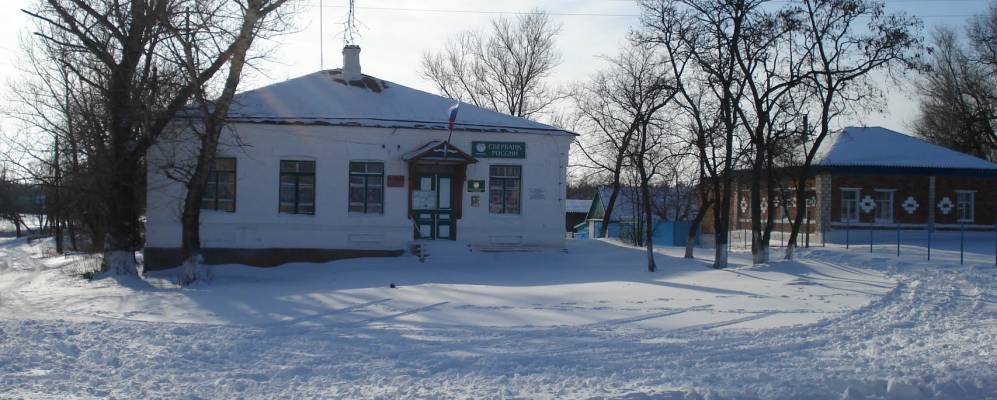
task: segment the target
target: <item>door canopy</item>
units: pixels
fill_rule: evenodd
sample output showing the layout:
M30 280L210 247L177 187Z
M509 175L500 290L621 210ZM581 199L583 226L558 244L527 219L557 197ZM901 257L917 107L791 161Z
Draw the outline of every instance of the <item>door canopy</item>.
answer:
M462 165L477 163L479 161L450 143L441 141L432 141L404 155L403 160L412 164Z

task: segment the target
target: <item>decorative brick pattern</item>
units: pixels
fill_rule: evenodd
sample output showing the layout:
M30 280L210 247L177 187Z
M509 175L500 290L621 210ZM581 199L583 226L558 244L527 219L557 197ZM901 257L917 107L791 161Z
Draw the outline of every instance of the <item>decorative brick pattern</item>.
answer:
M859 190L859 200L867 197L874 198L877 190L893 192L891 222L876 221L874 209L859 213L858 225L874 224L883 228L891 229L898 224L907 229L957 229L961 224L954 209L944 216L938 209L938 203L944 196L955 202L958 191L974 191L974 221L966 224L968 229L992 229L997 218L997 179L987 176L935 176L893 173L881 174L838 174L822 173L805 182L817 200L816 206L807 211L813 214L813 223L807 226L812 233L832 231L835 225L841 226L842 188ZM750 211L746 208L750 198L749 186L743 181L736 181L731 204L733 229L749 229ZM703 222L703 233L709 233L713 231L711 212ZM783 223L777 218L773 231L788 231L791 225ZM790 206L790 215L795 215L796 207ZM763 197L763 203L772 200ZM746 209L740 209L743 200Z
M816 190L818 202L817 213L818 231L823 232L830 230L831 226L831 210L833 193L832 186L832 177L828 174L819 174L817 178Z

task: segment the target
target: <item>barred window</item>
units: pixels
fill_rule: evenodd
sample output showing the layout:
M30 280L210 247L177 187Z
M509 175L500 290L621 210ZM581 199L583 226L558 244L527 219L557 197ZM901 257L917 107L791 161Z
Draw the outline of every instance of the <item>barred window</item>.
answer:
M842 189L841 192L842 197L841 208L841 214L840 218L842 222L857 222L859 219L859 214L858 207L860 192L856 189Z
M231 212L235 212L236 190L236 158L216 158L208 175L201 203L201 209Z
M349 169L349 212L383 214L384 186L384 164L381 162L350 162Z
M958 222L965 223L971 223L974 221L975 193L972 191L956 191L957 202Z
M876 222L885 223L889 223L893 221L893 190L876 190L876 194L875 201L876 205L875 218Z
M315 214L315 161L280 160L279 202L279 212L293 214Z
M521 166L505 165L490 165L489 188L489 212L499 214L519 214L521 209Z

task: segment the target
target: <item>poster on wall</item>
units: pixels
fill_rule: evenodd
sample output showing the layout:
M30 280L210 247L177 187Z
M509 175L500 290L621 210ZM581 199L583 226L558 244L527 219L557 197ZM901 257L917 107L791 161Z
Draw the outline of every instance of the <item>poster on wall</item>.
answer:
M425 210L429 210L436 209L436 199L437 201L436 191L433 191L412 191L412 209Z
M404 187L405 177L402 175L388 175L386 181L388 187Z

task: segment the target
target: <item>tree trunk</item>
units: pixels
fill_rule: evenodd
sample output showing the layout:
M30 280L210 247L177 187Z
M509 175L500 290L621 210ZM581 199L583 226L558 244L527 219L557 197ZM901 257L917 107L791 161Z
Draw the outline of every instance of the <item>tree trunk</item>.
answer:
M641 190L644 207L643 208L645 231L645 244L647 255L647 266L648 272L656 272L656 264L654 258L653 244L652 240L653 236L652 205L649 184L649 178L647 175L646 167L643 166L643 159L639 170L642 186Z
M107 223L106 238L104 242L104 272L111 275L120 275L137 276L137 268L134 256L134 251L139 241L138 236L139 217L137 200L135 195L138 184L138 167L137 163L126 161L121 163L110 173L111 179L107 196L109 213Z
M217 149L217 137L213 140L207 139L202 141L202 146L199 152L197 164L194 172L186 186L187 187L181 219L182 226L181 245L181 258L184 262L179 282L185 286L197 281L210 280L210 272L203 267L203 258L201 253L200 230L200 211L204 192ZM212 135L215 131L212 123L207 123L204 135Z
M805 165L801 170L801 174L797 183L794 195L796 199L797 208L791 224L791 232L787 243L785 257L786 260L793 260L795 257L795 248L797 247L798 237L800 231L807 213L806 194L806 186L807 169Z
M694 243L696 235L705 216L711 205L709 201L705 200L701 200L701 209L699 209L691 224L687 233L687 240L684 257L690 259L694 258Z
M729 175L729 167L720 178L723 180L720 190L720 199L714 212L716 217L715 222L715 257L713 267L717 269L722 269L728 267L728 239L727 230L730 225L730 198L732 190L732 179Z
M187 186L182 217L182 243L181 254L184 261L183 274L180 279L182 285L210 279L210 271L205 268L201 254L200 229L200 209L208 177L215 161L221 134L227 114L241 79L241 72L245 65L246 55L254 39L255 29L263 11L252 7L248 7L229 63L229 70L221 96L209 108L202 94L198 95L203 115L203 133L200 137L200 146L197 158L197 164Z
M760 264L766 264L770 262L771 239L774 226L774 220L776 212L776 204L785 202L785 198L776 195L775 187L777 186L773 166L773 160L768 156L765 169L766 189L766 195L768 199L766 210L766 217L762 229L761 240L759 244L759 254L757 258ZM771 155L771 150L766 154Z
M752 263L755 265L767 263L767 254L768 250L763 241L762 227L761 184L763 172L763 164L765 156L763 146L756 140L754 144L755 148L755 157L752 163L751 184L750 190L751 194L750 206L751 210L750 218L751 234L752 232L751 241ZM771 203L774 199L769 198L767 202Z
M181 238L181 258L184 266L180 280L180 285L187 285L199 279L197 267L202 262L200 240L200 202L203 197L204 185L191 182L188 186L181 218L182 229ZM200 181L206 180L206 174L198 180Z
M600 227L598 237L604 238L608 236L608 228L611 220L611 216L614 209L616 201L617 201L620 189L619 172L614 174L614 181L612 185L612 191L610 197L607 201L602 223Z
M78 246L76 235L76 230L75 225L71 221L67 224L67 228L70 242L70 246L73 251L79 251Z

